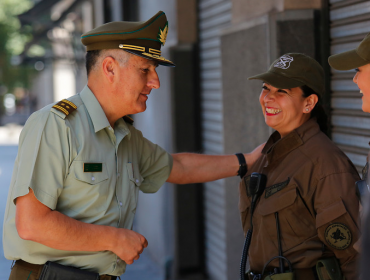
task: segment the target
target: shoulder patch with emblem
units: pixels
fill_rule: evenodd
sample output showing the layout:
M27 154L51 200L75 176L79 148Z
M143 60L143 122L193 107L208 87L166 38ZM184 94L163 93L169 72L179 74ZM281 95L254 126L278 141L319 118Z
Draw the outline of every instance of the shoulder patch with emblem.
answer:
M134 121L132 118L126 115L126 116L123 117L124 121L132 125L133 125Z
M60 101L51 108L53 108L63 113L67 116L71 113L77 109L77 106L69 100L64 99Z
M342 250L346 249L350 246L352 239L352 235L350 230L346 225L339 223L333 223L335 224L331 224L326 228L325 233L325 239L330 246L335 249Z
M289 184L290 180L290 178L289 177L286 181L279 183L273 185L267 188L266 187L265 194L265 198L267 198L271 196L284 188Z

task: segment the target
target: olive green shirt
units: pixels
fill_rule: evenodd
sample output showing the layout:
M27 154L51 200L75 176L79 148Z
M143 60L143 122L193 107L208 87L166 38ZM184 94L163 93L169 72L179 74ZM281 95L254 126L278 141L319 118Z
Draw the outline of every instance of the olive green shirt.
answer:
M50 105L32 114L21 133L18 151L9 192L4 220L3 241L5 257L11 260L21 259L32 264L43 264L47 261L54 261L64 265L69 265L99 273L120 276L125 270L126 264L110 251L90 252L56 250L38 243L21 239L17 232L15 224L15 199L28 193L31 187L39 201L51 209L56 210L72 218L86 223L131 229L136 209L139 189L146 193L155 193L168 178L172 167L172 156L142 136L141 132L120 118L112 129L101 106L87 85L81 93L68 99L76 105L77 109L67 116Z

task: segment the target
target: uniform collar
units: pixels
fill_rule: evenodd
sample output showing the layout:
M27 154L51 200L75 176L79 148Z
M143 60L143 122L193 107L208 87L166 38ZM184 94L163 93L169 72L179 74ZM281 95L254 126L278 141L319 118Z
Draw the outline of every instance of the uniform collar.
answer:
M80 96L87 110L92 121L94 127L95 133L105 128L110 126L109 122L101 106L93 93L89 88L87 84L82 91L81 90Z
M262 152L264 154L266 154L267 158L269 164L285 156L289 153L305 143L309 139L321 131L318 124L316 118L312 118L293 131L283 138L281 138L279 133L276 131L270 136Z

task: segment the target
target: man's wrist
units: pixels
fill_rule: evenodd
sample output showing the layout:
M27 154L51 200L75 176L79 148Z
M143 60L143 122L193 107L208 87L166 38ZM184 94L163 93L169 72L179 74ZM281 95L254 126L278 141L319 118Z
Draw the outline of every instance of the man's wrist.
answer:
M238 154L234 154L237 156L239 163L239 169L237 175L241 177L239 178L243 178L247 172L248 170L247 164L246 161L244 154L240 153L236 153Z

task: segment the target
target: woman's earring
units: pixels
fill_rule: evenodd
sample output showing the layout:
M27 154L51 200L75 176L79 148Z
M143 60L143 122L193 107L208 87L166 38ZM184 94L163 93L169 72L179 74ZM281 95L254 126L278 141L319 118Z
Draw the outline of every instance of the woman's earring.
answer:
M307 113L309 110L309 108L304 109L306 110Z

